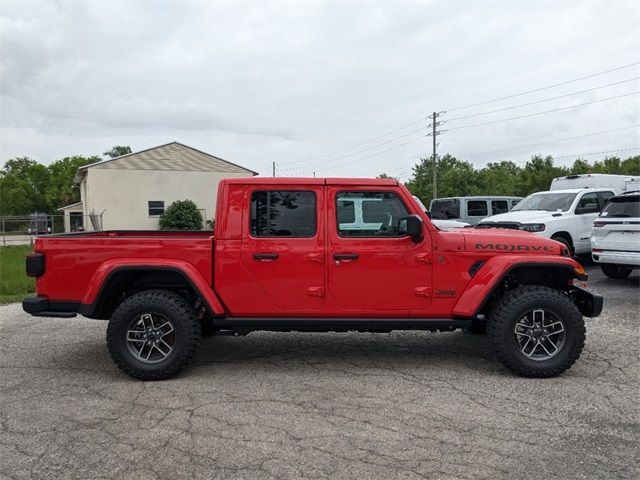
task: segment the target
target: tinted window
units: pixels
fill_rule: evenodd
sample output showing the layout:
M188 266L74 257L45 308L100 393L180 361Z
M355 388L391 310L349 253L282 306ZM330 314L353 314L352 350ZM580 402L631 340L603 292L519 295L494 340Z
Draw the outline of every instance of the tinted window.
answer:
M610 198L611 198L615 195L611 192L598 192L598 195L600 203L600 208L602 211L602 208L606 205Z
M337 221L337 229L340 236L349 237L356 236L363 237L378 236L395 237L400 236L398 226L399 220L407 216L408 212L401 200L395 193L389 192L339 192L336 197Z
M479 216L484 217L488 216L487 201L469 200L467 203L467 208L468 216Z
M511 200L511 208L516 207L514 206L518 205L521 200Z
M164 201L149 201L148 204L148 215L151 216L158 216L163 214L164 212Z
M447 219L456 219L460 218L460 204L459 200L455 199L441 199L435 200L431 203L431 217L434 219L446 220Z
M508 202L505 200L495 200L491 202L492 210L492 215L494 215L503 213L507 213L509 211Z
M316 234L316 198L314 192L304 191L256 191L251 194L251 235L257 237L310 237Z
M583 195L580 199L578 203L577 208L580 208L595 204L597 207L598 203L597 198L597 194L595 193L590 193Z
M609 218L614 217L624 218L627 217L636 218L640 217L640 195L630 195L626 196L623 196L612 198L606 206L600 216Z

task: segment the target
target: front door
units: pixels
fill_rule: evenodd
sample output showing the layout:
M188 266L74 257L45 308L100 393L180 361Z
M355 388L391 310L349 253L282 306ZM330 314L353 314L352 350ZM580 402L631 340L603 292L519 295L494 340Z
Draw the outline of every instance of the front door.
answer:
M297 312L313 311L323 306L325 293L324 274L324 230L319 211L323 201L323 186L309 185L309 186L272 190L261 187L248 187L245 191L245 210L250 212L249 224L243 230L241 259L243 266L251 276L261 292L277 310L293 310Z
M415 244L409 236L399 234L398 221L411 213L417 213L415 203L409 198L403 198L393 189L361 187L329 186L327 190L327 226L328 230L327 269L328 290L332 300L337 306L337 313L365 316L379 314L409 316L410 310L422 310L431 303L431 257L430 238L427 231L421 242Z

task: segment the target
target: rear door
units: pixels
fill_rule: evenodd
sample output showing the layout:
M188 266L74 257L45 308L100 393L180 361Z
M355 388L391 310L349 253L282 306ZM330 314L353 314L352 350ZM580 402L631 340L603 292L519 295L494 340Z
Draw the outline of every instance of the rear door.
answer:
M431 303L431 259L430 238L427 231L421 243L414 243L411 238L398 232L398 221L417 210L412 199L401 197L395 189L380 187L327 186L327 283L332 302L336 305L336 314L344 313L355 315L388 315L409 316L410 310L425 309Z
M319 185L310 185L269 189L256 185L245 189L245 211L249 211L249 221L243 230L241 262L258 286L276 309L304 312L322 307L325 293L324 270L324 227L320 209L323 204L323 187Z
M576 253L588 252L591 248L590 243L593 227L594 220L598 217L600 208L598 197L598 193L594 192L591 192L582 194L575 209L586 207L595 204L598 210L594 213L575 214L577 238L574 238L574 245Z

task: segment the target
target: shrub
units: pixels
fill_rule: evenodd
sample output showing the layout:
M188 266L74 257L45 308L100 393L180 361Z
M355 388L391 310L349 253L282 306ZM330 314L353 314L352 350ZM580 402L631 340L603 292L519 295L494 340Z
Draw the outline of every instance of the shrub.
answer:
M168 207L160 217L159 224L161 230L202 230L203 218L195 203L189 199L183 201L175 201Z

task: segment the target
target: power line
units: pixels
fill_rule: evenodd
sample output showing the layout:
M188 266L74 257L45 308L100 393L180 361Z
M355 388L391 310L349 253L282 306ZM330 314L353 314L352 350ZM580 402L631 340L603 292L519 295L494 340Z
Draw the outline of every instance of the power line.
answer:
M533 147L561 142L571 140L585 138L598 135L626 130L634 128L639 128L640 124L630 126L612 129L575 136L548 141L528 144L518 145L501 149L474 153L463 153L457 154L457 156L466 158L492 154L524 148Z
M608 87L626 83L640 79L640 77L635 77L624 80L580 91L543 99L535 101L489 111L475 114L451 118L447 120L452 121L468 118L477 117L499 112L537 104L555 100L567 97L585 93Z
M466 105L448 109L447 111L450 112L470 108L500 101L513 98L520 96L545 90L572 83L586 79L629 68L635 66L640 65L640 62L635 62L623 66L608 70L592 74L567 81L531 90L485 101Z
M450 128L445 130L446 132L488 125L505 122L518 119L526 118L539 115L560 111L598 103L606 101L625 97L638 94L640 91L637 91L620 95L574 105L567 106L549 110L502 119L498 120L466 125Z
M328 153L304 159L290 161L286 162L282 162L283 165L306 162L335 155L336 154L351 150L360 146L365 145L374 141L378 139L383 138L392 134L403 130L409 127L417 124L422 122L426 120L431 117L427 116L413 122L404 125L396 129L378 136L371 138L370 139L348 147Z
M636 150L640 150L640 146L636 146L634 147L630 147L619 149L603 151L577 154L573 154L558 156L553 156L554 159L563 158L578 158L584 156L598 155L610 153L614 153L626 151Z
M629 147L618 149L607 150L603 151L574 154L568 154L559 156L551 155L553 159L573 158L577 158L585 156L599 155L611 153L615 153L627 151L640 150L640 146L636 146L634 147ZM404 170L400 173L395 175L398 179L399 178L412 172L414 167L414 166L418 164L414 164L410 169ZM392 169L381 172L383 173L387 173L391 172L396 169Z
M407 137L410 135L423 131L424 131L424 127L414 130L390 140L374 145L365 149L341 156L331 159L321 163L314 162L314 163L302 166L293 167L285 170L287 171L295 171L306 170L315 166L323 166L334 162L339 160L370 151L374 149Z
M337 165L332 166L329 168L336 168L341 167L355 163L385 153L396 149L417 141L422 140L426 137L430 136L432 134L428 134L410 140L403 143L381 151L359 158ZM315 171L322 171L327 170L327 168L319 168Z

